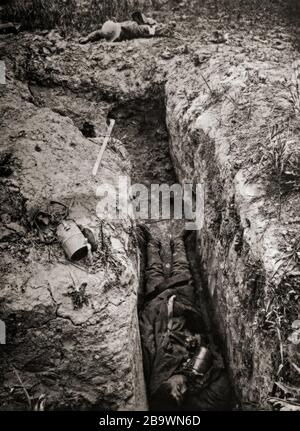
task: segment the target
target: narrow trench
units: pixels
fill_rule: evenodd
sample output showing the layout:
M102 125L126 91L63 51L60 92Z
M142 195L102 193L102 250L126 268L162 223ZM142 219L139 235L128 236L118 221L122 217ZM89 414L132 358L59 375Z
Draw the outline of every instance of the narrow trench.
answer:
M169 151L169 137L165 121L166 117L164 99L159 96L155 96L149 100L136 100L132 102L117 106L110 111L108 117L116 119L116 123L114 131L114 136L121 141L128 152L132 165L131 184L141 184L147 187L150 197L150 188L151 184L164 184L171 185L177 182L175 171L172 162ZM146 221L151 227L151 231L155 236L159 237L162 243L162 256L164 263L165 274L168 275L171 262L171 255L169 246L170 234L174 234L182 229L184 221L171 219L172 220L154 220L150 218ZM151 204L149 198L149 215L150 213Z
M169 136L165 120L166 114L164 98L158 96L150 100L137 100L125 105L119 105L112 109L108 116L116 120L114 135L117 139L120 139L128 152L132 165L132 173L131 182L145 185L149 188L151 184L166 184L171 185L178 182L169 149ZM226 363L226 346L219 334L219 324L206 284L206 278L202 271L201 258L198 251L196 231L186 243L186 250L195 286L198 305L201 310L208 332L208 338L211 343L218 347ZM180 233L184 228L185 220L175 220L171 210L171 218L167 220L147 220L146 223L150 228L152 234L161 240L161 255L164 266L165 277L169 277L172 264L172 255L170 245L170 237ZM141 258L141 276L138 300L138 307L142 307L144 295L146 260L146 252L142 249ZM237 398L234 394L234 402L237 403Z
M106 117L115 119L115 125L113 133L113 137L121 141L127 151L132 165L131 178L131 184L141 184L146 186L150 192L151 184L164 184L171 185L178 182L169 149L169 136L166 123L166 112L163 94L155 94L147 99L115 104L108 113ZM222 356L226 361L226 348L224 340L220 338L218 328L218 321L206 287L206 277L201 271L201 257L198 252L196 233L194 233L186 245L186 249L192 275L195 283L197 300L207 327L209 340L221 350ZM185 220L175 220L171 211L171 219L154 220L150 218L146 221L153 235L161 240L161 255L164 266L165 277L169 277L172 264L172 255L170 245L170 237L179 234L184 228ZM138 295L138 309L143 304L145 280L146 256L145 249L141 254L141 277ZM37 87L31 87L35 97L43 99L43 105L49 106L52 110L55 104L46 89ZM82 125L81 132L85 137L94 137L95 129L92 122L84 121L80 115ZM75 115L74 119L79 120ZM149 200L149 209L151 205Z

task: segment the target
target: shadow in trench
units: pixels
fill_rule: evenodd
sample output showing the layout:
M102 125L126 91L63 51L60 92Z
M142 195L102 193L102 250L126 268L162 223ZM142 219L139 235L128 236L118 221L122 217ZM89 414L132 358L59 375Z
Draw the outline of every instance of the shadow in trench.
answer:
M228 362L226 340L221 335L221 324L208 289L207 280L207 276L201 262L201 257L197 241L197 235L195 234L187 244L187 255L189 260L191 272L193 277L196 289L198 303L206 323L212 342L217 346L221 353L225 363L225 367L229 378L232 392L232 404L234 408L240 410L241 406L240 398L233 383L232 373Z

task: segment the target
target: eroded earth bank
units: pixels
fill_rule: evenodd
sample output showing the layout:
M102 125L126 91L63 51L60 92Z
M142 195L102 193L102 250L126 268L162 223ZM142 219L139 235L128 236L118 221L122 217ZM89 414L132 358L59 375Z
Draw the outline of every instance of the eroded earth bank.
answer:
M294 36L283 19L266 32L264 19L251 23L241 19L238 26L226 21L227 43L217 44L210 41L211 33L219 28L222 18L209 20L179 13L177 27L180 38L139 40L117 43L98 42L81 46L75 38L64 38L54 31L1 36L1 58L6 64L6 85L1 85L1 122L0 175L1 223L0 228L1 278L0 300L1 317L7 324L7 345L1 349L1 378L0 397L2 408L17 409L31 408L44 402L47 409L81 408L126 409L147 409L137 317L137 302L140 268L134 220L128 217L118 222L100 222L96 214L98 184L108 183L116 188L119 175L127 175L135 182L191 182L204 184L204 224L198 232L193 255L206 295L210 317L223 349L240 407L255 409L270 409L269 398L286 396L286 385L299 386L299 358L297 324L299 320L299 212L300 164L299 160L300 68L295 61L298 56ZM55 221L60 219L63 207L70 218L92 230L99 246L91 258L72 266L49 231L41 232L35 224L36 211L51 213ZM106 119L113 116L116 120L115 136L109 144L96 180L91 172L106 130Z

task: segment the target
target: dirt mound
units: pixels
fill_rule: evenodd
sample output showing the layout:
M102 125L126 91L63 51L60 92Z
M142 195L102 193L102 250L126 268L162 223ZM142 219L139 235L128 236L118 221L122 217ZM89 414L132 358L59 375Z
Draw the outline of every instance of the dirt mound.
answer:
M1 89L1 116L6 122L1 128L1 209L0 242L2 287L0 296L1 318L5 321L7 330L7 345L1 349L1 383L0 396L2 409L34 408L42 397L47 409L92 408L108 409L145 407L141 360L136 362L136 357L140 357L136 304L138 281L138 264L134 239L131 233L131 219L114 226L99 220L96 213L96 186L103 183L116 184L118 176L131 169L116 139L105 154L99 175L93 181L91 172L100 144L85 138L70 118L58 114L47 108L38 108L11 90L19 84L11 78L8 85ZM67 260L61 247L56 241L47 241L48 237L33 224L33 214L48 207L50 201L58 201L69 207L68 217L93 231L98 247L91 262L86 258L73 265ZM27 88L22 86L26 99L31 97Z

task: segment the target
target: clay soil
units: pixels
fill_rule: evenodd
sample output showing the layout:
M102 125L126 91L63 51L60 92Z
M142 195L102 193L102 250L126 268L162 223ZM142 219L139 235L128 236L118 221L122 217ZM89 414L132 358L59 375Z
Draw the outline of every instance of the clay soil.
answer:
M39 30L21 33L16 36L0 36L0 57L7 62L9 80L16 79L20 85L19 92L24 100L41 111L48 110L72 121L76 129L85 139L89 133L101 136L105 127L106 118L114 118L117 122L112 136L123 144L118 150L131 165L131 181L148 186L152 183L174 184L177 180L169 149L169 136L165 118L166 112L163 87L167 79L169 61L181 63L191 59L200 74L202 64L213 55L231 49L239 56L263 62L270 57L281 63L291 62L299 56L300 34L298 23L275 8L249 13L237 13L225 10L216 11L205 7L198 11L188 8L187 1L173 6L172 13L166 10L152 11L152 15L162 22L174 21L176 28L175 38L164 38L141 40L111 44L100 42L83 46L78 43L80 33L66 35L59 30L48 32ZM9 127L11 142L1 142L0 175L0 191L2 234L0 246L2 252L18 255L23 265L16 269L19 279L26 279L26 263L31 257L31 242L36 240L37 233L31 233L25 208L25 200L15 184L8 181L15 169L20 169L10 149L14 141L28 131L14 132L15 124L11 122L14 110L19 108L12 103L3 107L1 127ZM167 274L171 259L168 244L170 234L174 234L182 228L182 223L174 221L156 223L150 220L149 224L163 242L163 255ZM282 300L277 313L283 312L287 322L298 318L298 298L292 295L290 301ZM299 373L290 365L285 372L285 381L298 385ZM192 253L191 262L195 277L203 298L201 272ZM27 403L22 390L18 386L17 408ZM215 43L215 31L226 37L226 43ZM283 323L282 337L288 337L290 328ZM69 168L67 156L61 153L67 171ZM274 331L274 338L277 332L267 325L261 331ZM286 297L283 284L277 294ZM92 132L86 131L86 122L92 125ZM7 268L2 266L0 270L1 277L6 273ZM114 401L109 400L107 406L115 408ZM19 240L25 231L27 236L25 240ZM198 72L192 79L199 80ZM39 153L39 143L34 151ZM22 369L19 357L18 366ZM182 92L186 91L183 83Z

